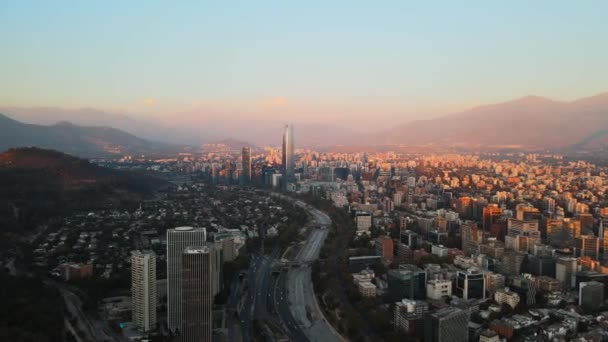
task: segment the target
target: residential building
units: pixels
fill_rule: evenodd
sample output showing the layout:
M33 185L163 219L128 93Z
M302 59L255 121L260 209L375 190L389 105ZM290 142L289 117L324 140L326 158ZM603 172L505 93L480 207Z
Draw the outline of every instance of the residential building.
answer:
M131 285L132 307L132 320L137 329L142 332L148 332L156 329L157 319L157 301L156 256L153 251L146 250L144 251L133 251L131 255Z

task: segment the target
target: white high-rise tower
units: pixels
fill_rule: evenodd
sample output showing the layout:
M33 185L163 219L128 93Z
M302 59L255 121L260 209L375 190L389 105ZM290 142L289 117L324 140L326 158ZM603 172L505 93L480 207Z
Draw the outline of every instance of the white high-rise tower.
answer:
M131 291L132 289L132 319L138 330L145 332L155 330L157 321L156 311L157 301L156 278L156 256L154 252L146 250L147 251L133 251L131 256L132 278Z

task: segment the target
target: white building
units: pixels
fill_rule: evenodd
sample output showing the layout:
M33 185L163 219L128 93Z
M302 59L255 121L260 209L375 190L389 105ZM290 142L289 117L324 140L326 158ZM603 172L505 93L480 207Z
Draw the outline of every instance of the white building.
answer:
M441 257L447 257L449 249L446 247L442 245L433 245L432 248L431 253L434 255Z
M131 273L132 282L131 286L132 296L132 319L137 329L142 332L146 332L155 330L157 322L156 309L157 304L156 281L156 254L152 251L133 251L131 257Z
M518 294L512 291L507 287L507 288L497 290L494 295L494 299L497 303L502 304L508 304L511 308L515 308L520 301L520 298Z
M357 233L367 233L371 227L372 225L372 218L371 214L363 212L359 212L356 216L356 219Z
M452 282L449 280L435 279L427 282L426 287L426 292L427 298L435 300L440 300L443 296L452 297Z

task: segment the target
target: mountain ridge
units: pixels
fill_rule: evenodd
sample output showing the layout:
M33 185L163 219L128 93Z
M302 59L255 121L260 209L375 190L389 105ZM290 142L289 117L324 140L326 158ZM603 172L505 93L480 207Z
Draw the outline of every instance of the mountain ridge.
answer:
M6 115L0 113L0 150L5 150L11 148L32 146L53 149L83 157L105 157L114 155L133 154L147 154L170 149L170 145L140 138L134 135L115 128L103 126L79 126L69 122L61 121L48 126L23 123L13 119Z

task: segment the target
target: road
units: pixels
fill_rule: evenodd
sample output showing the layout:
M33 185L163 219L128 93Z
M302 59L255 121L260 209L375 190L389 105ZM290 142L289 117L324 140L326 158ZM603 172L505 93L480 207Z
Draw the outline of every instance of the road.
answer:
M311 275L311 262L318 259L321 248L328 233L326 227L331 224L330 218L324 213L316 209L311 207L300 201L295 201L296 205L300 206L312 214L319 228L314 229L310 234L305 244L296 257L294 261L300 264L300 267L292 267L288 272L285 284L289 302L289 308L294 320L308 341L344 341L344 339L331 325L325 318L323 313L318 304L314 291Z
M330 218L324 213L307 205L299 200L294 203L307 211L314 217L317 228L312 229L305 243L293 261L300 265L273 275L272 268L278 261L278 248L274 248L272 255L251 255L250 266L246 276L247 285L243 285L234 292L235 296L229 299L229 307L233 307L238 314L238 321L231 319L228 324L230 341L253 341L252 331L254 319L282 330L290 341L300 342L313 341L346 341L325 318L318 304L311 278L311 263L318 258L328 232L327 228L331 223Z
M110 341L121 342L125 340L125 338L116 334L108 327L106 323L101 320L92 318L82 310L82 303L79 297L72 292L68 287L60 283L50 280L45 280L46 284L56 287L60 292L64 299L68 311L76 321L75 323L78 328L84 335L87 341Z

